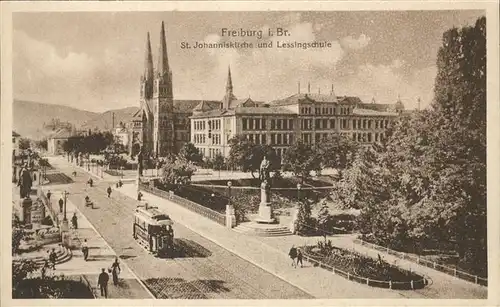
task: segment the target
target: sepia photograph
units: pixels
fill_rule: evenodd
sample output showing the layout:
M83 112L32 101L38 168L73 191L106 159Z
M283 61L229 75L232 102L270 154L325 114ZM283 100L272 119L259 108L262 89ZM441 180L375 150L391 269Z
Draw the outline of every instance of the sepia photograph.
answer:
M274 300L397 299L405 305L414 300L486 300L496 291L490 275L498 269L498 251L488 253L488 239L498 240L498 233L488 235L487 184L487 129L487 66L487 37L499 30L487 28L488 12L479 5L477 9L397 10L255 10L47 11L15 11L11 13L11 63L1 62L12 67L9 83L2 82L3 96L11 84L12 98L1 103L11 105L12 115L1 114L12 126L2 125L3 203L2 215L12 252L2 250L3 263L10 267L12 283L5 292L11 304L28 299L77 299L78 304L91 300L156 300ZM13 141L6 138L5 126Z

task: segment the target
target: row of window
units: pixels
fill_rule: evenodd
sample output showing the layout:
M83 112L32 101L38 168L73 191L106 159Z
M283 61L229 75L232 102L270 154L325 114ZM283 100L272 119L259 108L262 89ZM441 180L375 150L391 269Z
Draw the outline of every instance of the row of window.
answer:
M287 133L271 133L273 134L269 134L269 141L271 145L289 145L293 144L293 134ZM268 135L266 134L246 134L246 139L255 144L267 144L268 139Z
M351 123L353 124L353 129L371 129L374 127L375 129L379 129L388 128L389 124L389 120L377 120L357 119L359 120L355 120Z
M205 144L206 140L206 134L202 133L203 134L197 133L196 132L193 136L193 140L192 140L194 144Z
M337 115L337 108L335 107L315 107L314 109L314 113L312 112L314 108L308 107L301 107L300 109L300 113L303 114L327 115ZM351 114L350 109L352 108L348 107L340 107L339 114L342 115L347 115Z
M389 120L383 120L353 119L339 119L340 129L345 130L349 129L351 123L352 125L352 129L380 129L387 128L389 124ZM336 129L336 119L315 119L313 127L313 119L301 119L300 126L302 130L313 130L314 127L318 130Z
M361 142L359 143L364 143L369 142L367 143L373 142L377 142L382 141L385 137L384 133L353 133L352 137L354 141Z
M193 134L193 143L196 144L207 144L207 138L208 140L208 144L214 145L218 145L222 144L222 139L221 134L209 133L208 135L204 133L197 133Z
M194 123L194 130L197 131L201 131L205 130L205 121L203 120L195 120Z

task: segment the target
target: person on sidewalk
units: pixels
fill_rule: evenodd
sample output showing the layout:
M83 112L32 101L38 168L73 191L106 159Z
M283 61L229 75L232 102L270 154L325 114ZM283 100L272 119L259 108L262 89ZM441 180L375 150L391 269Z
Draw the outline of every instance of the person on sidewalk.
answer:
M297 252L297 265L298 265L300 261L300 265L302 269L303 266L303 255L300 249L298 249Z
M60 213L63 213L64 200L61 198L63 197L61 197L58 202L59 203Z
M78 220L76 214L76 212L75 212L72 217L72 223L73 227L75 230L78 229Z
M93 187L93 179L91 178L90 177L88 181L87 181L90 187Z
M46 195L49 203L50 205L50 200L52 193L50 191L49 189Z
M72 173L73 177L76 177L77 173L78 172L74 171Z
M84 239L84 242L82 244L82 252L84 256L84 260L87 261L89 253L89 247L88 249L87 239Z
M139 191L137 196L137 200L139 201L143 200L142 199L143 194Z
M108 186L107 191L108 198L110 198L111 193L112 191L111 186Z
M98 278L98 284L97 284L100 289L101 295L107 298L108 292L108 287L109 275L106 273L104 268L102 268L102 272L100 274Z
M294 245L290 248L289 255L292 260L292 266L295 267L296 267L296 263L295 260L297 257L297 250Z
M112 269L112 273L113 283L115 286L118 285L118 275L119 275L121 271L121 267L120 269L118 258L116 257L114 262L113 263L111 267Z

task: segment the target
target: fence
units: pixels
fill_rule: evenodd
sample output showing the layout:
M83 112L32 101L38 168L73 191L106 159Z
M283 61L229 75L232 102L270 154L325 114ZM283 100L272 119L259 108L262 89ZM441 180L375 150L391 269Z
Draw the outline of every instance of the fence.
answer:
M416 263L420 265L425 266L444 273L479 285L486 286L488 285L488 279L474 275L468 273L436 262L427 260L415 255L397 251L371 243L362 240L358 238L353 241L358 244L367 246L371 248L397 257L401 259Z
M88 279L85 275L81 275L80 278L80 282L84 284L89 290L92 294L93 298L96 299L97 297L95 290L90 283Z
M55 212L53 207L51 203L47 197L42 189L38 189L38 197L42 202L49 213L53 222L54 226L59 227L60 227L60 223L59 221L58 214Z
M146 192L148 192L162 198L170 200L179 205L187 209L203 216L220 224L224 226L226 225L226 217L225 215L205 207L201 205L178 196L173 193L173 191L164 191L157 188L151 187L143 183L140 183L140 189Z
M338 275L353 281L375 287L393 289L409 289L413 290L422 288L428 284L428 280L424 278L416 280L412 280L409 282L400 282L386 281L376 280L365 277L360 276L346 272L331 265L326 264L315 258L316 255L307 252L304 247L300 248L303 254L303 258L310 263L315 264L322 268L330 271L334 274Z

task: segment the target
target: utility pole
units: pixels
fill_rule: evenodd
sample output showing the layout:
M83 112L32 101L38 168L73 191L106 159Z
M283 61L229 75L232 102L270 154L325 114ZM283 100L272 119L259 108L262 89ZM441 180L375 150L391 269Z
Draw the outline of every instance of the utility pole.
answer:
M63 221L67 221L67 196L68 192L66 191L64 191L64 214Z
M111 130L112 132L115 126L114 122L115 116L113 111L112 114L112 125Z
M69 232L69 227L67 217L67 209L66 211L67 203L67 196L68 192L66 191L63 192L64 202L64 206L62 226L61 228L63 235L63 241L66 245L68 243L66 238L65 237L64 232L65 234L68 230Z

